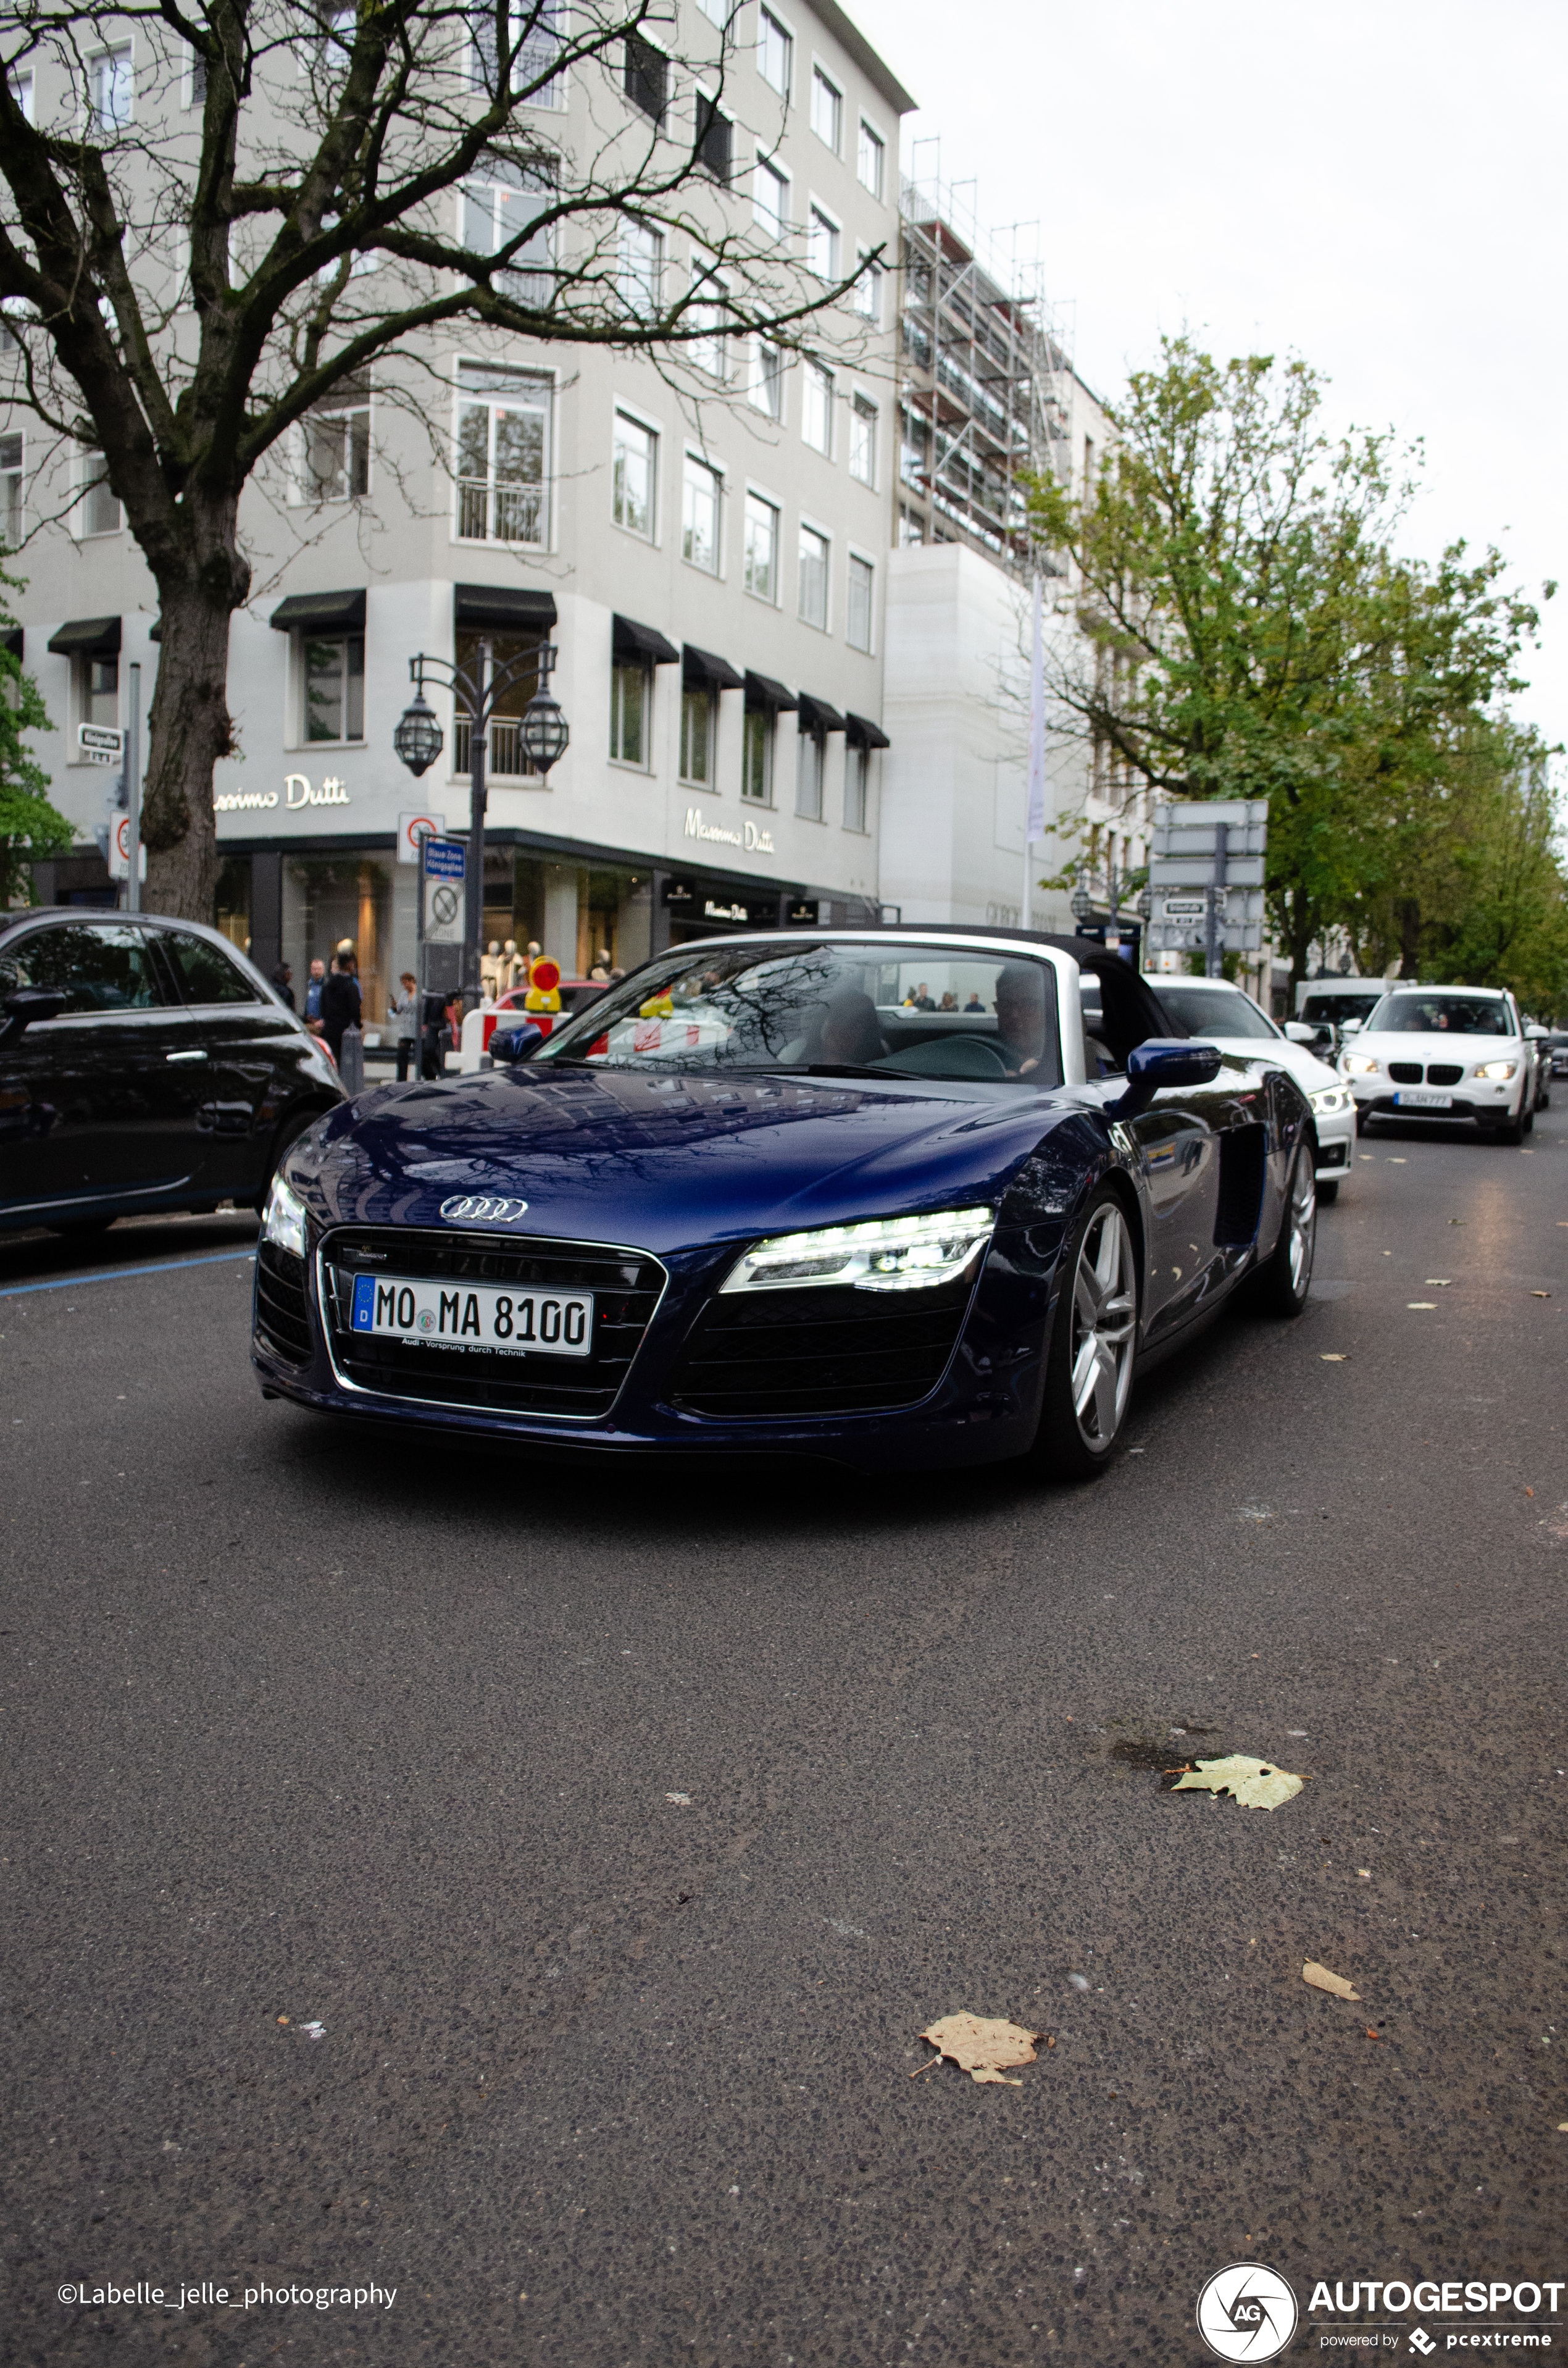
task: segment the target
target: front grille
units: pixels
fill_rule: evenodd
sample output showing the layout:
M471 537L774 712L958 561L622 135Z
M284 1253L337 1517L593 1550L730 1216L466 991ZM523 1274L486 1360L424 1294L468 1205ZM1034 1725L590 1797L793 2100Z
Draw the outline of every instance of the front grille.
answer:
M1464 1075L1462 1065L1450 1064L1433 1064L1428 1065L1426 1074L1428 1082L1435 1087L1450 1087L1460 1083Z
M1390 1061L1389 1066L1390 1076L1396 1083L1403 1085L1419 1085L1423 1079L1423 1072L1421 1064L1417 1063Z
M256 1272L255 1329L265 1344L284 1360L301 1367L309 1363L313 1350L308 1312L304 1262L298 1257L265 1240L258 1247Z
M484 1411L592 1419L609 1412L656 1308L667 1277L660 1262L643 1253L609 1246L380 1228L348 1228L331 1233L322 1247L322 1268L334 1361L342 1377L362 1389L411 1401ZM355 1277L364 1274L551 1292L588 1291L595 1294L592 1354L584 1360L439 1347L353 1334L347 1321Z
M951 1357L972 1288L968 1281L906 1292L873 1292L841 1287L718 1297L709 1304L681 1352L668 1392L669 1403L684 1411L733 1419L882 1410L915 1405L935 1390Z

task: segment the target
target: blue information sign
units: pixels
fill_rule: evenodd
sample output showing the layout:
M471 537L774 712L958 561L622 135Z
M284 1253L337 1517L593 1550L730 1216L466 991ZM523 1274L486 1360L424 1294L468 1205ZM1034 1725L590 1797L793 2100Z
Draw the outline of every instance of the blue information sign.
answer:
M427 837L423 841L425 876L429 879L464 880L467 847L462 840Z

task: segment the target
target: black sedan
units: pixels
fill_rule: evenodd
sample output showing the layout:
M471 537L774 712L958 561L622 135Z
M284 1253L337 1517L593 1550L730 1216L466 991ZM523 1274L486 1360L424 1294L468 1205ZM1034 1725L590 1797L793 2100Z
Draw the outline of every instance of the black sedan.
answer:
M1123 1425L1135 1371L1185 1342L1244 1284L1281 1316L1306 1304L1315 1242L1315 1141L1310 1103L1263 1043L1250 1058L1176 1037L1147 985L1113 954L1020 933L907 928L706 940L655 958L542 1041L532 1027L495 1032L491 1074L370 1092L313 1130L285 1160L269 1195L257 1264L253 1353L265 1393L337 1413L605 1452L813 1454L869 1470L919 1469L1029 1455L1060 1474L1103 1469ZM1085 1025L1082 969L1098 976L1098 1017Z
M101 1230L117 1217L143 1211L210 1210L228 1200L260 1205L279 1160L297 1135L345 1097L330 1056L231 943L212 928L153 916L115 916L54 907L0 916L0 1231L43 1225L66 1235Z

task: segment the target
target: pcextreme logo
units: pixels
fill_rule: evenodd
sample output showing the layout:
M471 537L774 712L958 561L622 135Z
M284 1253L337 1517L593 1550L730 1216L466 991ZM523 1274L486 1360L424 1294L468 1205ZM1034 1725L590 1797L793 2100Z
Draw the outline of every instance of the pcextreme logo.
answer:
M1238 2262L1210 2276L1199 2294L1196 2324L1213 2355L1225 2362L1266 2362L1276 2358L1290 2341L1298 2324L1298 2307L1293 2291L1281 2275L1266 2265Z

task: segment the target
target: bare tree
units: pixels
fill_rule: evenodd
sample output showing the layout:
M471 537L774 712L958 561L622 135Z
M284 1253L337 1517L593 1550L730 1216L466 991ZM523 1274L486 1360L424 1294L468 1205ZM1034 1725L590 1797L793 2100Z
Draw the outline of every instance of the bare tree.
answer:
M109 7L7 0L0 6L0 169L12 203L0 228L0 295L10 334L0 355L0 396L95 455L156 583L162 634L142 805L150 905L175 914L210 917L216 871L212 767L233 745L226 694L230 621L252 584L240 518L242 495L266 457L326 397L380 364L428 389L431 435L447 414L428 334L457 320L531 339L645 350L677 372L722 336L759 336L788 352L833 334L823 319L878 256L831 284L812 272L799 240L758 223L730 190L733 124L725 99L734 17L680 52L674 0L151 0ZM677 279L651 261L679 241L692 259ZM489 196L459 208L451 193L478 186Z

